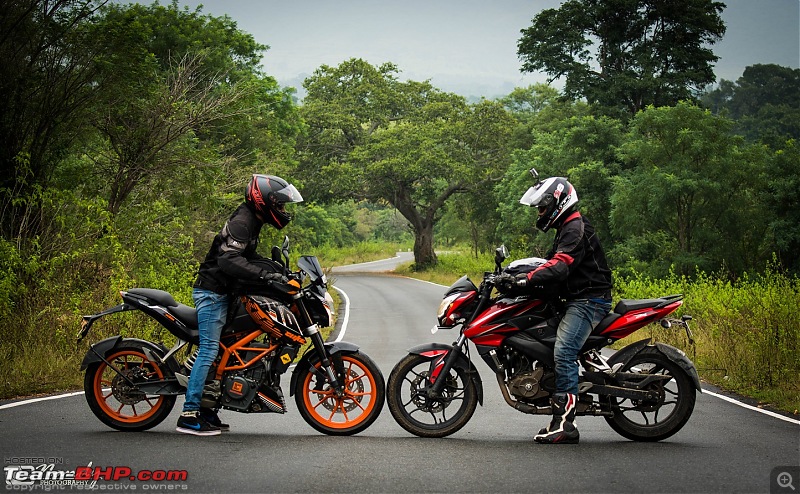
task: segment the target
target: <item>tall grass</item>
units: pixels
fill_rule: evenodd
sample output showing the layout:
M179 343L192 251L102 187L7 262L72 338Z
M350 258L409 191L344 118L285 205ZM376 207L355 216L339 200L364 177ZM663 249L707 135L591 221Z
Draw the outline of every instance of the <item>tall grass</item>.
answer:
M616 280L615 286L617 298L643 298L678 293L684 293L684 305L679 312L694 316L691 325L695 338L695 345L689 345L683 332L654 325L648 327L645 334L683 349L693 358L700 374L706 380L727 389L744 394L791 412L800 410L800 280L769 268L762 274L743 277L735 282L703 275L691 280L674 275L657 280L636 276ZM641 331L628 338L641 339Z

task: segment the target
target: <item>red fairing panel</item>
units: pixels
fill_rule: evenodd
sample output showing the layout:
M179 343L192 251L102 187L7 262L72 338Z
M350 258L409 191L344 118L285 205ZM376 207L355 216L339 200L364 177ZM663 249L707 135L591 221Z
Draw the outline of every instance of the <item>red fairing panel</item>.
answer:
M648 308L627 312L620 317L601 333L602 336L606 336L615 339L620 339L625 337L648 324L659 320L668 315L682 305L682 301L677 301L659 309Z
M499 333L518 331L517 329L506 324L509 319L522 314L542 304L541 300L533 300L523 303L508 304L501 300L490 307L476 318L464 332L465 336L477 344L494 346L499 345L505 336Z

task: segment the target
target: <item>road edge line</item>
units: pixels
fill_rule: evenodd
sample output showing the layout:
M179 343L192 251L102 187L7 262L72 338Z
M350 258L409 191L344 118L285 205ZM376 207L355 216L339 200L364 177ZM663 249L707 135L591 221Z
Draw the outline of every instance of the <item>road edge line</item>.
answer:
M335 342L341 342L346 332L349 321L350 305L350 301L349 297L344 290L341 289L336 286L331 286L344 297L345 307L344 315L341 327L336 339Z
M65 394L42 397L13 402L2 405L0 405L0 410L7 409L23 405L30 404L38 402L51 400L75 396L84 394L84 391L78 391L80 392L65 393Z

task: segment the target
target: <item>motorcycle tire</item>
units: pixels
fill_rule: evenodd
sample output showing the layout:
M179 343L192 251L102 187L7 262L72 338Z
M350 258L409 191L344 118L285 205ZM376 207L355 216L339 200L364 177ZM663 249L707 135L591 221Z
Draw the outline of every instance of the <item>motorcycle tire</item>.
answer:
M663 440L677 433L687 422L692 414L696 399L696 389L690 378L680 366L654 348L648 348L634 356L621 371L668 375L673 378L665 383L653 384L651 389L658 392L659 398L657 402L634 400L611 397L611 408L614 413L613 417L604 417L612 429L624 437L636 441L653 442Z
M379 368L366 354L356 352L341 356L344 373L337 377L344 385L344 392L340 397L329 384L328 378L319 377L326 374L323 370L316 374L309 369L304 370L298 377L295 392L296 404L302 417L311 427L324 434L338 436L354 435L368 428L377 418L382 410L385 399L385 380ZM314 366L318 370L321 364L317 362Z
M460 430L471 418L477 406L477 392L474 384L466 370L455 367L451 370L440 396L432 400L427 397L426 389L431 384L428 378L431 359L421 355L409 354L396 365L390 374L387 386L387 402L390 412L398 424L407 431L420 437L433 438L446 437ZM451 408L459 402L458 408Z
M127 380L104 362L99 362L88 367L84 380L85 397L91 410L99 420L110 427L122 431L143 431L154 427L163 421L170 413L177 397L165 395L147 395L131 387ZM146 378L165 379L167 371L154 362L148 359L141 344L133 342L124 342L108 354L104 359L130 378L141 379Z

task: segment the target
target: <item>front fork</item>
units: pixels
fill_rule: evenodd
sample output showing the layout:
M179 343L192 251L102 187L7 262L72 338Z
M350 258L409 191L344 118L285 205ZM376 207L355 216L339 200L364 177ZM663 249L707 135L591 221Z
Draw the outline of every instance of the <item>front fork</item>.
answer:
M303 301L303 292L301 291L295 298L295 305L298 310L298 314L305 328L304 335L310 338L319 358L321 368L324 369L331 387L338 396L342 396L344 392L343 386L339 382L334 368L329 355L325 347L318 325L312 321Z
M462 347L467 339L463 333L459 337L453 344L452 348L444 355L442 364L435 364L432 369L430 379L434 379L432 385L428 387L427 394L430 399L440 395L446 383L446 378L440 378L440 376L447 376L457 361L463 354Z
M331 386L337 395L341 396L343 394L344 390L337 378L335 370L328 353L325 348L321 335L317 329L317 332L310 335L312 342L315 347L320 363L321 368L324 369Z

